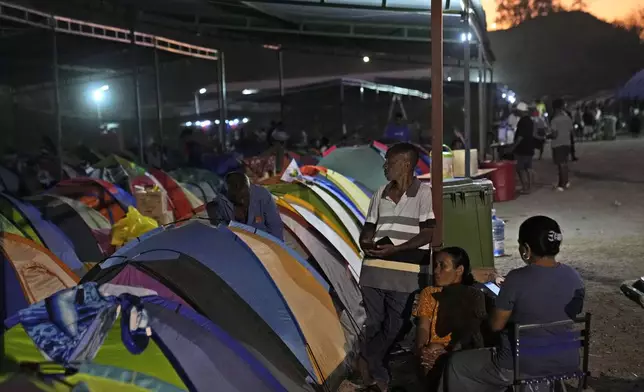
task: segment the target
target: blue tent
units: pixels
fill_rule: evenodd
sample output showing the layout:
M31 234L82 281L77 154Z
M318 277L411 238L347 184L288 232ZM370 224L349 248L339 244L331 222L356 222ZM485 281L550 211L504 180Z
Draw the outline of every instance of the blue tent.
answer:
M191 221L169 226L140 242L120 249L98 266L104 270L130 261L139 263L157 261L161 258L168 260L177 258L177 253L183 254L205 265L209 270L213 271L253 309L272 329L281 339L310 374L315 374L301 330L282 295L261 262L247 245L226 227L214 227L200 221Z
M38 209L31 205L6 194L0 195L12 203L29 222L33 227L44 245L71 269L80 274L86 270L76 254L71 241L66 236L56 225L42 218L42 214Z
M634 75L618 92L617 97L623 99L644 100L644 69Z

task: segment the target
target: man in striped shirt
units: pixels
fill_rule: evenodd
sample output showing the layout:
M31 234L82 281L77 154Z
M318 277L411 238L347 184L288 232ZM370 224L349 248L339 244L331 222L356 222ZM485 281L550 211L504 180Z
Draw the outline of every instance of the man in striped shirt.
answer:
M427 284L431 275L431 263L429 245L432 241L435 219L432 207L431 185L422 182L413 175L418 157L418 150L410 143L398 143L387 151L384 167L385 176L389 182L373 195L364 227L360 237L360 244L366 255L363 263L360 280L367 315L365 344L362 353L368 365L369 375L365 375L364 381L383 391L388 390L389 374L385 364L385 359L409 317L404 312L409 306L413 293Z

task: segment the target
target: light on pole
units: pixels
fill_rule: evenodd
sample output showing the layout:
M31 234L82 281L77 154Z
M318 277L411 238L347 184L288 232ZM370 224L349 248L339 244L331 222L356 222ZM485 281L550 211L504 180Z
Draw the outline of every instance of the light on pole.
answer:
M106 93L109 89L109 85L104 85L92 91L92 99L96 105L97 115L99 121L99 125L100 127L102 121L101 104L105 99L106 97Z

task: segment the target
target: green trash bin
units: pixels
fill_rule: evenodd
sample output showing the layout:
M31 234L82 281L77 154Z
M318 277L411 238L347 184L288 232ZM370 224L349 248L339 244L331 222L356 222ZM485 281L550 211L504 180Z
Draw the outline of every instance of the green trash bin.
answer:
M494 189L491 181L487 180L457 179L455 180L445 180L443 193L444 221L444 234L443 238L444 246L457 246L466 250L470 258L472 269L480 273L485 272L493 273L494 269L492 230L492 208Z

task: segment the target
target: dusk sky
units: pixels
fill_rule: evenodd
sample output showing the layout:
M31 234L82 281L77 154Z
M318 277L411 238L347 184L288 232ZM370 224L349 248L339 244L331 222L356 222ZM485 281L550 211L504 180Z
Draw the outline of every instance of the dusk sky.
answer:
M612 21L616 19L620 19L624 17L634 10L644 6L644 2L641 0L586 0L586 4L588 5L588 11L600 18L608 21ZM488 29L492 29L496 16L496 0L481 0L483 6L487 14ZM572 2L569 0L563 0L562 3L567 5Z

